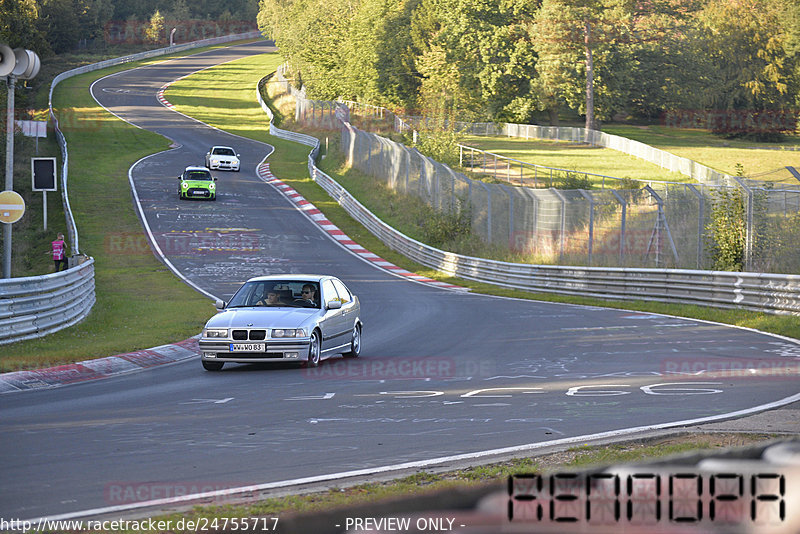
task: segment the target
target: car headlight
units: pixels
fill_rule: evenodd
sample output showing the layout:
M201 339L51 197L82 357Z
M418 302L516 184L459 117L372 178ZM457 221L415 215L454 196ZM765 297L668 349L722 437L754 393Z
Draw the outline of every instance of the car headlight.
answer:
M273 329L272 332L271 337L276 338L287 338L302 337L306 337L306 333L304 329Z
M181 188L183 189L187 189L188 187L188 183L186 182L182 182L181 184Z
M203 333L203 337L212 338L228 338L228 329L209 328L211 329L204 329Z
M215 184L211 183L208 188L210 190L214 190L215 188Z

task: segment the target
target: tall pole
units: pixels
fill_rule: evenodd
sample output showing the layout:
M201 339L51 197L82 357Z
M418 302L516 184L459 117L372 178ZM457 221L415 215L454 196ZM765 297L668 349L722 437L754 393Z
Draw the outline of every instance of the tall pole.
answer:
M595 130L594 107L593 64L593 58L591 36L591 25L588 19L584 23L584 37L586 76L586 111L585 130ZM590 133L587 131L587 135Z
M14 149L14 102L15 84L16 80L15 76L11 75L7 78L8 93L7 116L6 163L5 186L5 191L13 191L13 171ZM12 224L4 224L4 233L3 278L11 278L12 233Z

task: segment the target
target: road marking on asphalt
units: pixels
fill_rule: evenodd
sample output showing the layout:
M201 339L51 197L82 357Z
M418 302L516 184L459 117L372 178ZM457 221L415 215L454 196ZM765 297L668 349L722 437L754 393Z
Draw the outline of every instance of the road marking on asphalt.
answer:
M303 396L288 398L284 400L290 401L299 400L325 400L333 398L335 395L335 393L326 393L322 395L313 396L315 395L307 396Z
M179 403L182 404L200 404L207 403L220 404L224 404L234 399L233 396L229 398L221 399L192 399L191 401Z

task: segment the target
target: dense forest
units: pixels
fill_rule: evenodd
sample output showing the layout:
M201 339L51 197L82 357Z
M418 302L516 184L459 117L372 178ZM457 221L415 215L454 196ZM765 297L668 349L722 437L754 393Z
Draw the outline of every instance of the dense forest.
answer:
M749 134L768 139L795 130L800 81L800 0L260 0L258 24L264 34L272 37L314 98L333 98L339 96L403 110L410 114L441 115L463 119L530 122L535 116L555 124L564 111L585 116L587 126L597 127L600 121L623 118L674 121L712 129L732 136Z
M214 0L0 0L0 42L15 47L22 47L35 51L42 58L83 48L94 49L127 44L163 44L168 42L170 29L176 28L178 43L212 36L254 30L258 7L257 0L228 0L221 2Z
M177 28L176 43L255 29L255 20L264 35L273 38L293 68L299 83L305 82L311 96L328 99L342 97L385 106L416 115L455 117L459 119L557 123L559 116L584 116L586 125L597 128L601 122L616 119L662 120L669 124L707 127L727 136L750 135L767 141L796 130L800 90L800 0L259 0L106 0L0 0L0 42L35 50L42 58L74 50L104 48L118 44L165 44L172 28Z

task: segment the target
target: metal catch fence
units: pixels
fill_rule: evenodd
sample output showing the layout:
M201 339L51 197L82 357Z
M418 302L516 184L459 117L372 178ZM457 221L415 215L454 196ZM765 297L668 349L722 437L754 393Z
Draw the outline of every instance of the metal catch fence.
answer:
M501 245L532 263L620 267L642 267L698 269L722 269L711 222L716 209L741 210L744 250L738 264L748 272L800 273L800 186L727 176L695 163L634 141L580 128L484 123L458 123L454 126L472 134L546 138L574 142L588 140L703 179L695 184L634 180L621 183L625 186L638 182L642 188L624 190L616 177L577 172L592 182L593 188L568 190L552 188L558 172L575 175L575 171L525 164L523 171L469 147L461 147L461 165L473 166L478 158L481 165L494 166L494 183L477 180L426 157L414 149L350 125L342 128L342 148L351 166L386 183L391 189L418 197L432 207L444 211L468 209L473 233L493 245ZM298 101L298 122L335 129L344 115L340 103L313 101L301 96ZM352 114L365 113L373 117L403 121L400 130L427 125L418 119L400 118L384 108L346 102Z

